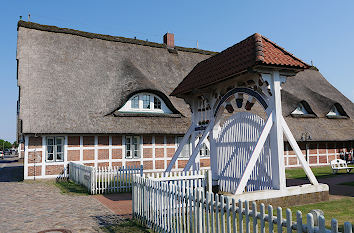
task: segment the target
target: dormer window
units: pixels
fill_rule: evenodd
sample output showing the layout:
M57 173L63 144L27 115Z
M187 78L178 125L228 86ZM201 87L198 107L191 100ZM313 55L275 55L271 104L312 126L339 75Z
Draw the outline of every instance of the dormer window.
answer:
M305 108L302 103L299 103L297 107L291 114L301 115L308 114L308 112Z
M171 114L172 112L160 97L154 94L150 93L138 93L133 96L126 102L122 108L118 110L119 112L126 113L162 113Z
M294 117L304 117L309 118L307 117L313 118L311 117L316 117L316 115L312 110L309 105L306 101L302 101L297 105L296 109L290 114Z
M341 116L341 115L335 106L334 105L328 113L327 116Z
M340 104L337 103L333 105L330 110L327 114L326 116L329 118L347 118L348 116Z

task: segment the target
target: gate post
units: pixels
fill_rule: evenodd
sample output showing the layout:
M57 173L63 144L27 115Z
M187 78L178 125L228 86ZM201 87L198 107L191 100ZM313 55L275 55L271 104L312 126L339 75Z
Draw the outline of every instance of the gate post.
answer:
M271 162L272 166L273 174L272 184L274 189L282 190L286 188L285 168L284 161L284 153L283 132L281 119L282 115L281 96L281 83L285 81L285 77L280 77L279 71L275 70L277 71L272 71L271 75L263 74L262 75L263 80L266 80L270 85L272 96L270 96L270 106L269 111L272 111L273 119L273 126L270 133Z

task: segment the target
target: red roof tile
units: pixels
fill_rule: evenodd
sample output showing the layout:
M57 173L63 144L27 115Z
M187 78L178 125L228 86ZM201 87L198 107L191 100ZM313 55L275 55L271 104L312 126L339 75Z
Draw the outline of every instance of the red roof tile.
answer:
M175 96L181 94L186 93L196 88L205 87L225 79L233 75L243 72L256 65L265 65L280 66L304 69L310 67L308 65L288 52L284 49L260 34L256 33L242 41L211 57L197 64L194 68L175 89L171 94Z

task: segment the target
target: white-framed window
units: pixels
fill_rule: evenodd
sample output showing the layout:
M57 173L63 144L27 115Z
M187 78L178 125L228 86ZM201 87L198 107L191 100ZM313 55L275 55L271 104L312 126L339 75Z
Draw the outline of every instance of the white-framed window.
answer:
M46 161L49 162L60 162L64 161L64 137L47 137L46 140Z
M118 111L121 112L129 113L134 112L134 113L138 112L149 113L161 113L172 114L173 112L171 111L160 97L154 94L150 93L138 93L130 98Z
M125 136L125 158L129 158L133 159L136 158L140 158L141 151L141 147L140 136Z
M190 157L190 138L184 146L180 154L180 158L181 157L185 158ZM181 142L183 138L183 137L178 136L177 139L177 144L179 145Z
M209 149L205 143L203 143L201 148L200 151L200 156L202 157L206 157L210 156L210 152Z

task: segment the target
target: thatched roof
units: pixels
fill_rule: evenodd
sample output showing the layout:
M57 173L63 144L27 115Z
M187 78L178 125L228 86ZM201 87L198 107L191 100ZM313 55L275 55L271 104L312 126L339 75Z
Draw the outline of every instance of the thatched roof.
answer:
M177 85L192 69L199 62L209 57L216 52L178 47L171 51L163 44L155 43L132 39L102 35L20 21L18 25L18 42L17 57L19 61L18 72L18 84L21 92L19 117L22 121L22 133L29 133L163 133L184 134L188 128L190 121L188 117L190 114L188 106L180 99L168 96ZM114 112L121 107L133 93L146 90L159 94L176 114L170 115L118 115Z
M216 53L202 50L177 47L175 51L169 51L164 44L160 44L132 39L102 35L20 21L18 25L18 44L17 57L19 61L18 72L18 84L20 88L20 113L19 118L22 122L22 133L53 133L92 134L109 133L120 133L143 134L147 133L166 134L184 134L190 123L190 110L183 100L168 96L172 91L193 68L197 64ZM314 141L339 141L354 140L354 104L327 82L325 78L316 70L305 70L290 78L283 86L282 95L283 113L296 139L300 140L302 133L308 132ZM160 115L152 114L117 114L116 110L120 108L132 94L144 90L148 90L161 96L171 109L175 109L174 114L164 114ZM317 118L295 118L290 115L300 101L305 101L310 105ZM344 119L328 119L326 115L334 103L339 103L350 118Z
M313 69L309 69L298 73L296 76L287 79L287 81L282 87L282 106L283 114L292 132L297 140L301 140L301 134L307 132L309 133L313 141L343 141L354 140L354 104L326 80L319 71ZM314 112L316 116L315 118L304 118L291 116L291 111L292 113L301 101L306 101ZM340 104L348 117L341 119L330 119L326 117L332 106L337 103Z

